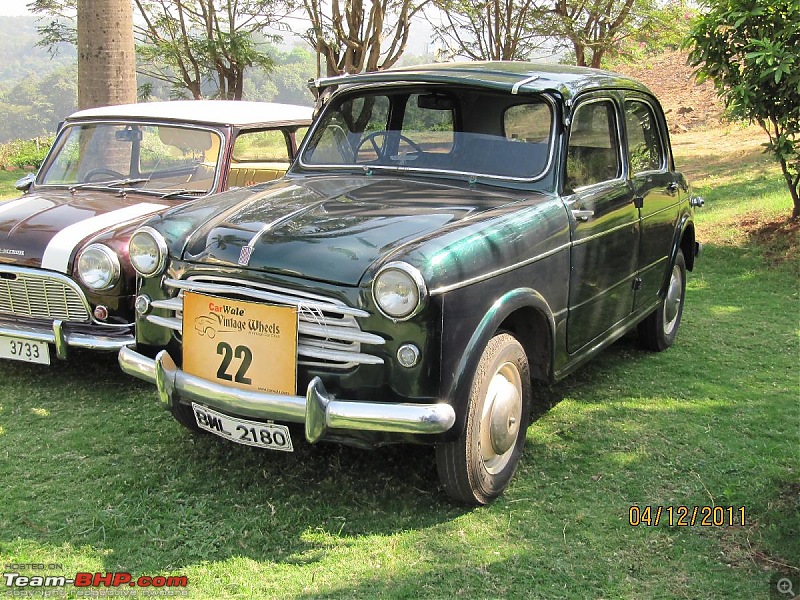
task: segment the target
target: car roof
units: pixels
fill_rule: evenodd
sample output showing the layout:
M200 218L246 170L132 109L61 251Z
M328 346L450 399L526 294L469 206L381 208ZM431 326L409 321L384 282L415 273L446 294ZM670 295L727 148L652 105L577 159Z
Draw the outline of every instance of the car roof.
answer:
M608 71L583 67L516 61L474 61L472 62L440 63L397 68L379 72L354 75L345 75L314 80L311 85L320 91L331 86L345 86L362 83L416 82L472 85L516 93L537 93L547 91L557 91L567 100L583 92L595 89L622 88L651 93L646 86L630 78Z
M151 102L98 107L82 110L69 115L67 121L99 119L135 119L166 120L178 123L193 123L238 126L271 126L308 125L311 121L313 108L304 106L276 103L245 101L213 100L185 100L177 101Z

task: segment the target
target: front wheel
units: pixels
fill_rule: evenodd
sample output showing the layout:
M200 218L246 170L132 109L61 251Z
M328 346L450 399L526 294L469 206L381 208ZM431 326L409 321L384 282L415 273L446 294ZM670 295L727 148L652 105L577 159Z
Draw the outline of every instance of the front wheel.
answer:
M436 446L437 467L440 480L447 494L459 501L472 505L487 504L500 495L507 487L518 465L524 445L531 401L531 382L528 362L524 349L516 338L504 332L492 338L483 352L471 387L467 420L463 431L457 440Z
M657 309L640 323L637 330L640 344L643 348L654 351L662 351L670 347L675 341L682 314L686 285L686 265L682 251L678 250L673 266L665 295Z

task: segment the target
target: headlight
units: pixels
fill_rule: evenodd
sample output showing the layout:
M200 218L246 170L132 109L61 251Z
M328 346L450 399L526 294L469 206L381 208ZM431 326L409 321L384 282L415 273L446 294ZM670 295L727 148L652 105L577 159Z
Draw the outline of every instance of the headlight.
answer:
M129 256L132 264L136 271L143 276L148 277L159 273L165 267L167 255L167 245L162 235L153 228L145 226L139 229L134 233L129 242Z
M409 318L418 312L422 307L427 297L427 289L423 278L418 270L404 262L392 262L383 267L374 279L372 291L374 299L378 307L384 315L395 320L401 320Z
M77 261L77 270L80 280L90 289L99 291L109 289L116 284L120 276L120 264L116 253L108 247L102 244L90 244L79 255Z

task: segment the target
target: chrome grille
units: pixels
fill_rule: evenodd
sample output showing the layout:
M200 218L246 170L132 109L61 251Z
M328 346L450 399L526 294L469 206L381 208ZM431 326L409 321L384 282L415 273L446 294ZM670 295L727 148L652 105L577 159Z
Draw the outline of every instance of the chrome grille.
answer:
M186 280L166 279L163 285L178 290L177 297L166 300L153 301L152 307L169 311L173 315L166 317L151 314L145 318L152 323L166 327L180 333L182 329L183 292L187 290L225 297L234 297L277 305L292 306L298 308L298 364L303 365L345 369L361 364L383 364L383 358L361 351L361 345L380 345L386 343L383 338L374 334L362 332L356 318L370 316L367 312L326 297L270 285L214 276L197 276Z
M0 268L0 314L43 319L88 323L90 319L90 313L87 301L83 293L74 281L65 276L44 271L5 266Z

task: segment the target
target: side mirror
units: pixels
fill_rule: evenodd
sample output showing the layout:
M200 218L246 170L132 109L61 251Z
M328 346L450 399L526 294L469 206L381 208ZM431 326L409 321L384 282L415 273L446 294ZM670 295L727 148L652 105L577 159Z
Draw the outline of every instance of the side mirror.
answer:
M28 173L23 177L19 179L15 182L15 188L23 193L27 193L31 187L36 177L36 173Z

